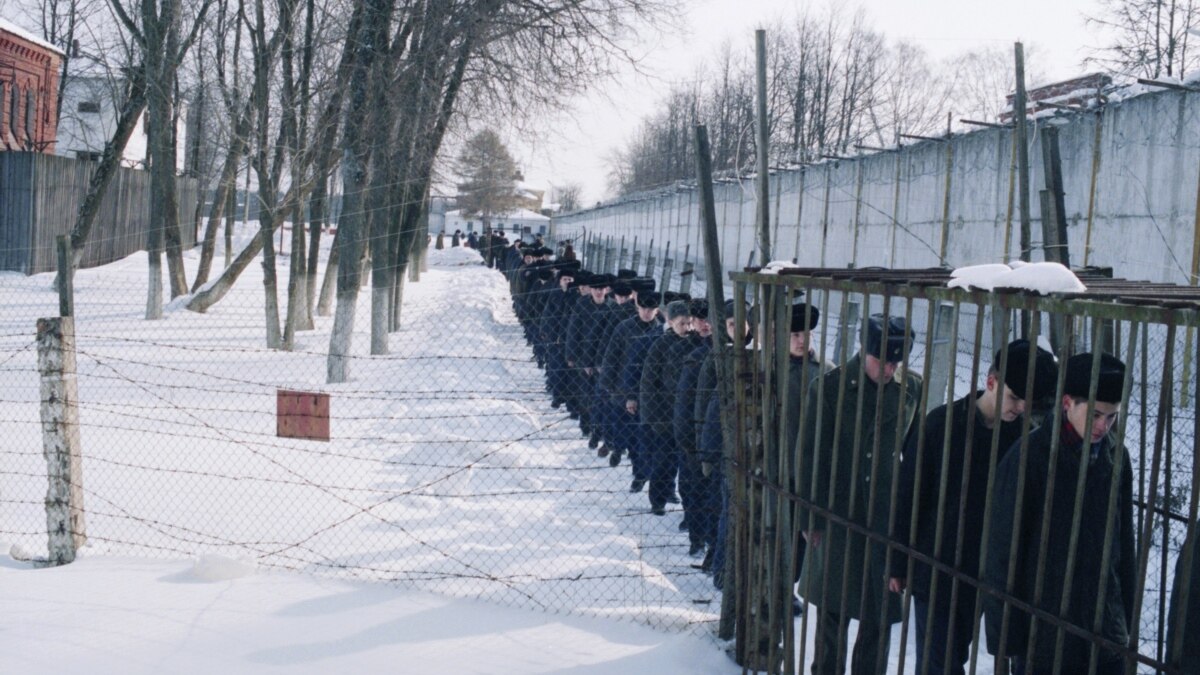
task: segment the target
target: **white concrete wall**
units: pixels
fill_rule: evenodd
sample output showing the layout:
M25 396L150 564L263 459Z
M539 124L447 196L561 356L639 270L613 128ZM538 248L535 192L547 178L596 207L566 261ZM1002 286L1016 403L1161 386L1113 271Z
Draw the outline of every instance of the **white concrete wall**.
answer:
M1106 105L1098 117L1095 112L1065 115L1032 124L1030 138L1032 243L1034 260L1042 259L1042 233L1038 192L1044 185L1039 128L1047 123L1059 125L1071 261L1076 266L1083 264L1096 123L1103 125L1089 264L1113 267L1117 277L1186 284L1191 263L1200 155L1200 95L1180 92L1158 92ZM829 161L772 176L772 259L794 259L803 266L848 266L925 267L938 265L945 185L946 145L923 141L898 152L877 153L853 160ZM1004 260L1012 143L1012 130L988 129L953 138L954 163L951 178L947 264L954 266ZM677 261L690 244L689 258L701 266L697 195L693 188L633 196L632 198L554 219L556 238L583 239L585 230L631 247L635 237L643 250L652 239L661 259L669 242ZM755 193L752 179L716 185L716 209L721 228L721 248L725 269L744 266L755 251ZM1018 257L1019 217L1013 211L1009 246L1010 258ZM858 172L862 172L861 200L856 200ZM897 158L901 167L897 202Z

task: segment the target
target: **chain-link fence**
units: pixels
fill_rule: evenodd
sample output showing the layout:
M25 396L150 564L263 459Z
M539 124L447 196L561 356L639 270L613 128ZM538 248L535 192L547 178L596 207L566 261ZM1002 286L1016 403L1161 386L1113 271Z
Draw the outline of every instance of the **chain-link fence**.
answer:
M405 287L400 329L391 335L390 354L369 356L366 307L356 319L351 382L325 384L330 320L317 316L317 330L298 333L292 352L263 348L263 288L252 266L225 299L202 314L169 305L161 321L144 321L145 259L142 255L76 274L74 323L82 504L86 541L80 555L229 556L265 567L391 582L441 593L545 610L625 618L669 630L708 633L720 601L674 518L651 515L645 493L631 494L628 458L615 469L593 449L566 407L552 408L545 375L514 312L510 280L470 249L429 250L429 270ZM5 384L0 400L0 501L0 537L17 558L47 558L47 464L35 323L58 312L50 275L0 277L0 364ZM288 391L302 402L328 400L328 417L319 407L297 420L305 436L327 424L328 441L279 436Z

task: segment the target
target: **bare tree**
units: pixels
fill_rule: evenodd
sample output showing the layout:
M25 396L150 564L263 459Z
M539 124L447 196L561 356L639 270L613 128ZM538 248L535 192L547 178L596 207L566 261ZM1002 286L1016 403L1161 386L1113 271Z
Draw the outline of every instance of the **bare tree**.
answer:
M148 143L151 162L151 223L148 247L149 272L146 319L161 318L162 303L161 255L165 244L167 254L172 298L188 292L182 257L182 242L179 228L176 189L176 135L175 131L176 77L179 66L198 33L212 0L199 0L185 33L182 29L183 11L181 0L141 0L137 22L120 0L108 1L141 50L146 95Z
M1120 74L1132 77L1158 78L1163 76L1180 77L1200 64L1200 57L1190 51L1190 29L1196 25L1198 8L1195 0L1100 0L1101 13L1087 17L1088 23L1113 34L1111 42L1095 51L1088 61Z
M579 183L573 182L569 182L555 188L555 200L558 205L558 212L563 213L567 213L578 210L582 207L582 187Z

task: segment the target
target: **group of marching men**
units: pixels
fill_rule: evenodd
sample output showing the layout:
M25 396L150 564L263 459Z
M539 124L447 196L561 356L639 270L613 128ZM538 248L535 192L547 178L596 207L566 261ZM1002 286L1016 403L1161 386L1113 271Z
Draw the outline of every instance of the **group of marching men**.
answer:
M873 315L865 323L858 353L838 368L820 359L809 341L821 318L817 307L802 303L792 306L786 396L790 406L782 447L812 480L790 487L814 509L799 509L795 570L800 597L816 607L817 632L812 673L842 673L848 654L852 673L886 673L891 626L900 620L903 593L913 597L917 673L963 673L975 634L976 586L961 580L975 580L1105 639L1096 650L1089 640L1043 620L991 593L982 593L987 651L1005 654L1014 673L1082 673L1124 673L1124 656L1110 645L1128 645L1139 618L1133 615L1137 568L1131 459L1113 433L1124 395L1125 365L1111 354L1077 354L1060 365L1048 351L1019 339L996 353L981 390L929 411L919 425L923 382L905 364L916 336L902 318ZM553 250L516 243L503 269L512 283L514 308L545 377L553 408L566 407L593 449L614 468L629 458L632 493L647 492L651 514L665 516L668 504L681 504L690 552L722 587L726 501L713 331L728 345L755 339L752 325L736 326L733 301L725 303L725 326L711 326L707 302L681 293L657 292L654 280L623 269L615 275L590 273L574 260L551 260ZM1200 578L1199 550L1190 568L1177 571L1168 656L1190 674L1200 666L1200 588L1181 594L1185 579ZM1053 399L1062 367L1063 395L1022 439L1022 428L1035 403ZM922 555L913 556L863 534L865 529L905 544ZM893 472L899 472L895 515L890 510ZM959 580L928 563L930 558L959 573ZM851 618L859 624L851 649L847 633ZM904 440L901 455L886 451L897 437ZM1084 486L1079 513L1074 510L1078 484ZM1041 540L1044 527L1050 538L1043 558ZM992 465L993 434L998 437L996 464ZM986 550L982 550L985 525L990 532ZM1069 544L1076 527L1074 555Z
M630 493L647 493L651 515L666 516L668 504L680 504L684 515L678 529L688 531L691 556L705 555L700 568L720 579L722 545L719 541L722 509L721 481L717 475L722 450L715 393L716 366L711 355L712 341L707 302L682 293L657 291L655 280L622 268L616 275L589 273L576 261L548 262L549 248L528 247L520 267L509 274L514 282L514 308L540 367L544 368L553 409L565 407L597 454L615 468L627 458L631 472Z

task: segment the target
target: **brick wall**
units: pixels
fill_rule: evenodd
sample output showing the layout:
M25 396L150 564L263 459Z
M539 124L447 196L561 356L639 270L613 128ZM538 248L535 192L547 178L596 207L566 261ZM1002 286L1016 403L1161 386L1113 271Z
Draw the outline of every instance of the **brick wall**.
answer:
M53 154L57 127L57 91L61 65L61 54L0 26L0 151L31 150Z

